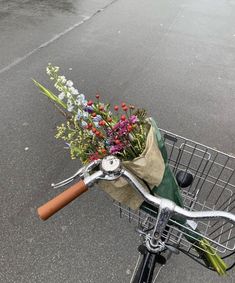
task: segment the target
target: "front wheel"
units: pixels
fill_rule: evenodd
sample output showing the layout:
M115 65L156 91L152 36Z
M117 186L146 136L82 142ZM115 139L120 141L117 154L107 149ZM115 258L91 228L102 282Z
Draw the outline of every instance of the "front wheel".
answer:
M145 246L141 245L138 249L140 253L142 258L138 266L138 268L131 281L131 283L152 283L154 271L156 263L165 264L166 260L160 253L153 253L149 252Z

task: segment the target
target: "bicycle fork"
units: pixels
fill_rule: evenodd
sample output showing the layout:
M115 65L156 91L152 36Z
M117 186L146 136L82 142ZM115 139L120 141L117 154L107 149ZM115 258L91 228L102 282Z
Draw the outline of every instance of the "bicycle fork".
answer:
M166 263L165 257L161 255L161 252L167 249L169 247L165 243L166 235L164 236L163 232L167 232L166 226L172 214L171 208L169 208L169 204L162 200L160 207L159 207L157 219L151 234L147 234L143 231L138 230L140 234L144 235L145 239L145 244L139 246L138 250L142 257L141 263L137 262L138 269L131 283L151 283L153 279L153 276L156 263L163 265Z

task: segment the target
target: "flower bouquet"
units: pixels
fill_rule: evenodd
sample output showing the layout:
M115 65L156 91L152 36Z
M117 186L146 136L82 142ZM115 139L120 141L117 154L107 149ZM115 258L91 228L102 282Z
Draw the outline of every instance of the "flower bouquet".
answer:
M177 182L167 162L167 154L164 142L157 126L152 118L148 118L146 111L135 107L124 102L119 105L111 106L110 104L103 103L99 93L96 94L94 100L87 99L86 96L78 91L71 80L67 80L65 76L59 74L59 67L48 64L47 69L47 73L58 92L57 95L38 82L34 80L34 82L44 95L54 102L57 108L67 120L57 127L56 138L64 140L70 150L71 158L74 159L78 158L85 164L110 154L115 155L121 159L124 166L139 178L146 190L150 190L154 194L171 200L183 208L183 202ZM133 209L141 208L148 209L148 205L143 200L123 178L111 182L105 181L100 181L100 186L114 199L124 204ZM224 274L227 268L224 262L206 240L196 231L188 232L186 237L188 241L195 245L198 252L207 265L212 267L220 274ZM180 229L187 229L187 224L186 219L176 219Z

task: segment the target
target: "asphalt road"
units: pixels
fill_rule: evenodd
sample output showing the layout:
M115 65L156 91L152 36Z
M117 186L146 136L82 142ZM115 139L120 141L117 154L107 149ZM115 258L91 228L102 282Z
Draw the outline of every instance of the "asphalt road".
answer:
M53 138L56 124L63 119L53 107L38 91L32 83L31 78L47 84L45 70L48 62L59 65L66 76L75 82L79 90L92 98L98 89L103 98L111 102L127 101L146 108L161 127L227 152L235 154L235 129L234 125L235 91L235 2L227 0L178 0L138 0L48 1L2 1L0 3L0 46L1 146L0 267L0 282L52 282L72 282L124 283L129 281L137 254L136 249L138 238L134 231L134 226L120 217L108 197L97 188L92 190L70 205L47 222L41 222L36 215L36 208L62 190L51 190L49 184L71 175L80 164L76 161L70 161L68 152L63 149L63 144ZM158 282L232 282L235 272L223 280L213 273L203 269L184 256L174 256L160 274Z

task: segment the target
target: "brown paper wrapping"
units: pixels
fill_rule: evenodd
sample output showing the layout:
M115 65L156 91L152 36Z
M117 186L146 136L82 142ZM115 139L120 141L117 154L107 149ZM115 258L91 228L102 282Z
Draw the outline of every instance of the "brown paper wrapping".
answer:
M131 161L123 161L122 164L125 168L136 176L143 185L147 191L149 191L145 184L141 180L145 180L151 189L155 186L157 186L161 183L164 173L165 169L165 165L160 151L158 145L156 138L156 134L155 127L151 126L147 137L145 149L140 156L136 158ZM140 195L124 178L120 177L120 178L114 181L105 181L103 180L99 181L99 186L115 200L129 207L134 210L138 209L142 203L143 199Z

